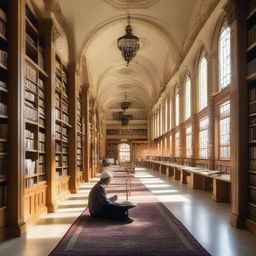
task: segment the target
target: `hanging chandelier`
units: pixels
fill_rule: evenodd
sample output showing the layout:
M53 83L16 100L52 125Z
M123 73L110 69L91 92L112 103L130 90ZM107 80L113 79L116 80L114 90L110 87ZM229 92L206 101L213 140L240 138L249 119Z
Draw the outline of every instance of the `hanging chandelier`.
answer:
M127 67L133 57L135 57L136 53L139 49L140 47L139 38L136 36L132 34L132 28L130 25L130 17L128 14L128 24L126 27L126 35L122 36L123 37L118 38L117 43L118 48L121 50L123 58L124 58L127 63Z
M126 93L124 93L124 101L120 103L120 106L124 113L131 105L131 102L128 102L126 97Z

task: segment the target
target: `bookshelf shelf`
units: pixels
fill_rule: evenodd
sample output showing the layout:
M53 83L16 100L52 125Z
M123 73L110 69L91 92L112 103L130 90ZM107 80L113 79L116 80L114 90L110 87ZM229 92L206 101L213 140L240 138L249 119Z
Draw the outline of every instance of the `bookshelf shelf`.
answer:
M0 175L0 182L6 182L7 180L7 175Z
M8 70L7 66L3 65L5 64L0 63L0 68L7 70Z
M247 49L247 52L251 51L252 49L256 47L256 42L252 43Z
M6 42L8 41L6 37L1 33L0 34L0 40L2 40Z
M255 80L256 78L256 72L252 74L248 76L247 77L248 82L250 80Z

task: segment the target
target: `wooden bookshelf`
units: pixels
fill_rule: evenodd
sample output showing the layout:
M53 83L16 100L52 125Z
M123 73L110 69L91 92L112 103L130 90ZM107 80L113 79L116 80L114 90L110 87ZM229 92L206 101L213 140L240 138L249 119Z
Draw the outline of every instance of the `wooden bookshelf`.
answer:
M43 42L39 33L39 26L38 19L34 11L28 4L26 4L25 11L25 54L24 61L24 73L25 77L24 82L24 102L25 134L24 142L25 146L24 175L24 219L28 224L35 221L41 213L46 212L46 190L47 186L46 175L46 137L45 116L46 108L45 99L46 85L48 77L44 70L44 65L43 50L42 46Z
M0 4L0 241L4 239L7 233L5 228L6 224L7 214L8 206L7 208L8 181L7 177L8 177L8 119L9 114L8 111L8 66L7 60L8 52L8 38L7 34L8 26L8 1L1 1Z
M69 158L70 136L70 127L71 129L69 111L70 113L69 104L69 97L70 91L68 86L67 73L67 69L60 58L56 53L55 58L55 139L55 151L56 173L56 184L57 188L56 193L57 200L62 199L65 195L69 193L68 185L69 181Z
M84 167L83 164L83 128L82 123L83 125L82 112L82 95L81 88L79 88L79 89L77 92L77 145L76 170L78 173L76 182L78 187L79 187L80 183L82 183L83 179L83 175L82 175Z
M256 11L255 13L256 5L256 0L248 1L249 6L248 10L247 23L248 42L247 55L247 80L248 88L249 110L248 116L249 132L248 140L249 150L249 159L248 182L248 212L247 216L248 218L246 224L248 228L255 231L256 229L256 125L255 127L256 121L256 62Z

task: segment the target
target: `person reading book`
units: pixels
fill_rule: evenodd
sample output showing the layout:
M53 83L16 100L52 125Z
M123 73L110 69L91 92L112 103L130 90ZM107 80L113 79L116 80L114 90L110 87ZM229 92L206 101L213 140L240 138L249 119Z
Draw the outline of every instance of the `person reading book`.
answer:
M133 220L129 218L128 213L128 209L135 206L135 205L127 203L117 203L118 196L116 195L108 199L106 196L106 188L110 183L113 176L111 172L107 171L105 171L101 174L100 179L100 181L94 185L89 194L88 205L89 211L91 216L98 218L105 218L122 221L129 223L133 222Z

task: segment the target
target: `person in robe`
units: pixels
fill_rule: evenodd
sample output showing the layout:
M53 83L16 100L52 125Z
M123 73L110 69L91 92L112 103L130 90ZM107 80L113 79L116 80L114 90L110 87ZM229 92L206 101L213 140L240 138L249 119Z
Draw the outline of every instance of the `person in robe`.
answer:
M101 175L100 177L100 181L94 185L89 194L88 205L89 210L90 214L92 217L101 218L105 218L130 223L134 221L128 217L128 210L129 206L120 205L116 202L118 198L117 194L108 199L106 195L106 188L111 182L112 177L113 177L112 173L108 171L104 171Z

